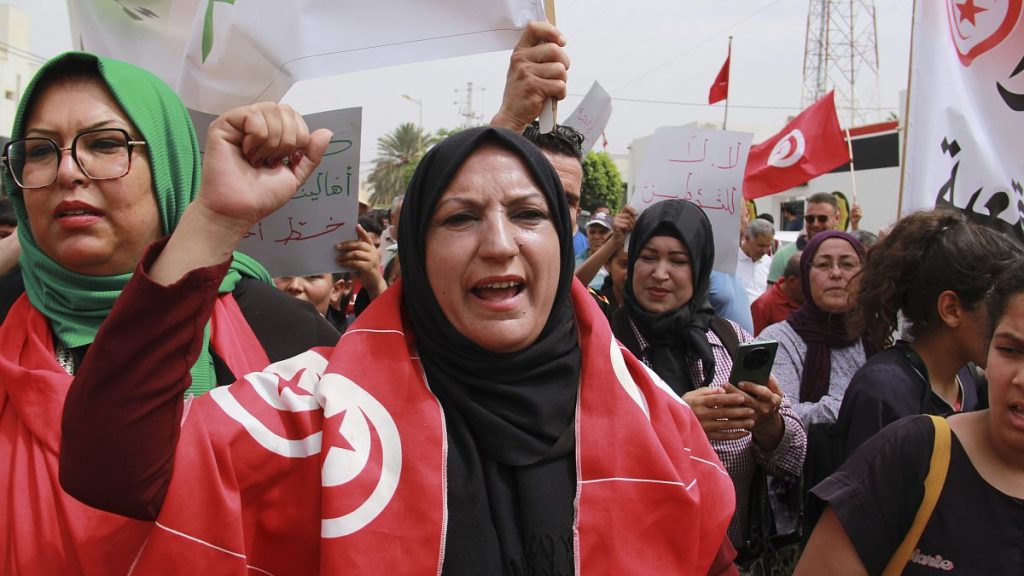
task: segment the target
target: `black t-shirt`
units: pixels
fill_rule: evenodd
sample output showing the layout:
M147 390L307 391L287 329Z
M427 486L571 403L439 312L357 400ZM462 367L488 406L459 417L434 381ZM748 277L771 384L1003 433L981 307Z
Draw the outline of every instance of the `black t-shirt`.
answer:
M853 376L843 398L836 426L847 458L862 444L889 424L903 417L916 414L931 414L945 417L955 412L943 398L932 391L928 382L927 370L923 362L906 342L898 342L894 346L875 354ZM963 394L961 402L961 412L967 412L979 409L977 387L970 370L965 367L959 373Z
M910 416L891 424L869 440L833 475L812 489L812 493L832 506L869 574L880 574L911 526L924 494L923 482L928 472L934 439L934 427L928 417ZM979 475L954 433L948 475L937 505L903 574L908 575L968 574L989 575L1024 575L1024 502L996 490Z

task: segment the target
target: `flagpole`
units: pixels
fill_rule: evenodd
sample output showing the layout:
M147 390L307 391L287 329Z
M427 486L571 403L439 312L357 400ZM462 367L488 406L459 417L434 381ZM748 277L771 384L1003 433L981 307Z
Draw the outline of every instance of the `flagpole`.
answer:
M914 40L914 34L916 26L915 20L917 15L916 7L918 0L914 0L912 8L911 34L910 51L908 65L908 74L904 113L906 117L900 118L900 124L903 124L898 133L902 133L903 139L900 166L900 178L897 211L897 218L902 217L903 213L904 190L907 171L906 167L908 142L909 138L909 123L910 101L912 87L914 52L913 54Z
M854 157L852 147L852 140L849 127L847 127L845 131L847 140L849 157L850 157L850 168L852 187L853 206L856 206L857 202L857 189L855 175Z
M728 110L729 104L728 89L727 85L726 94L724 112L723 127L723 131L727 129ZM731 69L731 46L733 37L730 35L728 45L728 55L729 65ZM730 71L730 77L731 75L731 70Z
M543 135L552 132L557 123L557 99L551 97L542 108L539 120L540 131ZM557 27L555 8L555 0L544 0L544 8L547 21Z

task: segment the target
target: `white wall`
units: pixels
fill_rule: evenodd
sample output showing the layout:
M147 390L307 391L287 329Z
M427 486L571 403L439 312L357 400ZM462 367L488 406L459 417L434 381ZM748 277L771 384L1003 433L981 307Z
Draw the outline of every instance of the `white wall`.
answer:
M0 134L9 136L20 98L25 88L37 69L36 60L25 58L21 51L29 51L30 18L26 13L15 7L0 3Z

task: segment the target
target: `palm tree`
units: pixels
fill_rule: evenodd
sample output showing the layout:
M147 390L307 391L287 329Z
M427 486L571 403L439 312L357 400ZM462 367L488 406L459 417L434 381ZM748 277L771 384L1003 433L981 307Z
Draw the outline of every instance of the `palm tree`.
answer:
M375 206L385 206L390 204L394 198L404 193L414 171L427 147L433 143L433 137L423 132L422 128L412 123L403 123L389 133L378 139L378 156L374 162L374 166L367 180L372 189L371 204Z

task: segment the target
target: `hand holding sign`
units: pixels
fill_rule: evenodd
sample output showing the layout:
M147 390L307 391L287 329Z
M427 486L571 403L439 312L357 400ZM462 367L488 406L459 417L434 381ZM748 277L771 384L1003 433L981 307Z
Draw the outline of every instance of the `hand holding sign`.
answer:
M491 121L492 126L507 128L519 133L540 114L542 109L550 99L563 100L567 93L567 71L571 62L564 49L565 39L555 26L547 22L529 22L511 56L501 108Z

